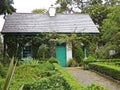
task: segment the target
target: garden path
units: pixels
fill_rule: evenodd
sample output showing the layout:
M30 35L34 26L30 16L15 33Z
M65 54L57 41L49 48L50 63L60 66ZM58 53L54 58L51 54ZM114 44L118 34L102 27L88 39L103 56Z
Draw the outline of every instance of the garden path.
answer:
M84 70L81 68L66 68L67 71L79 82L85 86L86 86L91 83L95 83L103 86L109 90L120 90L120 82L117 82L113 80L107 78L99 74L89 70Z

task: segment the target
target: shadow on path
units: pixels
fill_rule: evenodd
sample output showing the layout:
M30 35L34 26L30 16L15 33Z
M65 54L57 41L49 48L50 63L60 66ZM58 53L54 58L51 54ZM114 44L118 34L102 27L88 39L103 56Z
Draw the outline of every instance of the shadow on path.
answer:
M95 83L103 86L109 90L120 90L120 83L119 83L107 78L96 73L88 70L84 70L81 68L66 68L67 71L78 81L85 86L86 86L91 83Z

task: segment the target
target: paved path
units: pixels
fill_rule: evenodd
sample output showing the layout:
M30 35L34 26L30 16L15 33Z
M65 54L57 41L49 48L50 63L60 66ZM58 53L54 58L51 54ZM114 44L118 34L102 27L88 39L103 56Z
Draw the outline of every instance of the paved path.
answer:
M80 68L66 68L67 71L78 81L85 86L86 86L91 83L96 83L105 87L109 90L120 90L120 83L118 83L112 80L106 78L94 72L88 70L84 70Z

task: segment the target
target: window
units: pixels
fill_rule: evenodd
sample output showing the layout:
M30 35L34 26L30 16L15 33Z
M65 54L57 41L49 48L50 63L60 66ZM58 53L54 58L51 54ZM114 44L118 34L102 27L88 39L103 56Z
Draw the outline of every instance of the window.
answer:
M23 49L22 58L27 58L32 56L31 47L32 46L25 46Z

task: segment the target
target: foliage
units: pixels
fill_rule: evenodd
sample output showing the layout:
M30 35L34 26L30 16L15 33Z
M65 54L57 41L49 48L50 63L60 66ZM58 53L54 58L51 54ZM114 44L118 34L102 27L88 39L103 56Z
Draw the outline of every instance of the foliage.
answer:
M73 46L73 56L76 61L76 62L80 64L82 62L83 58L84 57L82 48L79 46Z
M57 0L56 3L61 5L60 6L60 7L57 8L57 12L62 13L66 11L68 11L68 13L72 13L70 12L76 13L80 13L80 12L83 8L88 7L94 5L102 5L102 0L84 0L86 1L80 0ZM74 9L77 8L77 10Z
M31 58L32 59L28 58L30 59L27 59L23 61L22 60L22 64L27 65L39 65L39 61Z
M35 9L31 11L33 12L32 13L42 14L47 12L47 10L45 9Z
M59 71L57 72L60 72L63 76L63 77L70 86L71 89L69 90L84 90L84 87L83 86L78 83L80 82L78 82L69 74L62 68L57 64L54 64L56 69Z
M120 20L120 11L119 13L120 6L118 6L120 5L116 6L112 8L111 7L111 12L112 13L108 14L107 20L106 18L103 22L102 28L101 26L102 30L102 35L103 33L102 38L103 42L104 40L105 45L105 49L104 50L108 49L109 48L109 50L108 50L109 52L110 48L113 50L117 51L116 52L115 54L117 55L115 56L119 58L120 51L120 48L119 43L120 45L119 38L120 40L119 34L120 30L119 32L120 24L119 26ZM108 54L106 58L109 58Z
M8 68L4 66L0 63L0 77L5 78L7 73Z
M107 90L107 89L99 85L93 83L88 85L87 86L85 89L86 90Z
M39 81L32 84L25 85L24 90L29 90L27 89L32 90L49 90L47 89L52 90L59 90L57 89L62 90L70 90L70 86L69 85L64 79L62 75L57 74L55 75L54 75L50 77L40 79Z
M14 56L11 60L8 71L5 81L3 88L3 90L8 90L10 86L11 80L13 76L16 65L16 63L14 66Z
M97 59L96 55L89 55L86 60L91 61L95 61Z
M3 14L7 14L5 13L11 14L11 13L16 11L14 7L11 5L13 3L11 1L13 0L0 0L0 15Z
M109 76L115 79L120 80L120 67L113 64L105 63L106 62L102 63L104 62L100 63L101 62L97 63L99 62L95 63L90 63L89 65L90 69L92 69L101 73Z
M90 55L85 59L83 61L84 65L84 69L87 70L89 70L89 63L94 62L96 62L96 56L94 55Z
M98 24L100 27L102 25L102 21L107 18L107 14L110 12L108 7L99 5L92 5L94 6L87 7L83 9L82 13L88 13L91 17L95 24Z
M73 59L71 59L67 61L67 67L73 67L78 66L77 62Z
M68 8L67 9L67 4L65 0L57 0L56 3L58 4L59 2L60 5L61 6L56 8L56 12L59 13L65 12Z
M120 59L98 59L92 60L94 59L87 59L89 60L85 59L84 58L83 64L84 62L84 68L85 70L89 70L90 68L89 69L89 64L98 62L99 63L108 63L106 64L111 63L113 63L111 64L116 63L116 65L119 65Z
M2 90L3 85L4 81L5 80L0 77L0 90Z
M45 59L47 50L48 50L48 48L46 44L43 44L39 47L38 52L38 58L41 59Z
M3 66L0 62L0 75L2 70Z
M54 70L54 66L51 64L47 62L43 62L43 63L37 65L33 64L34 65L30 64L25 64L27 65L24 64L16 67L15 73L11 82L10 90L18 90L22 85L27 84L32 84L33 82L37 82L38 81L42 78L52 76L53 74L57 74L56 73Z
M55 63L59 64L59 61L54 57L50 57L52 58L48 59L48 62L51 63Z
M112 6L119 5L120 3L120 1L118 0L105 0L105 5L108 6Z

